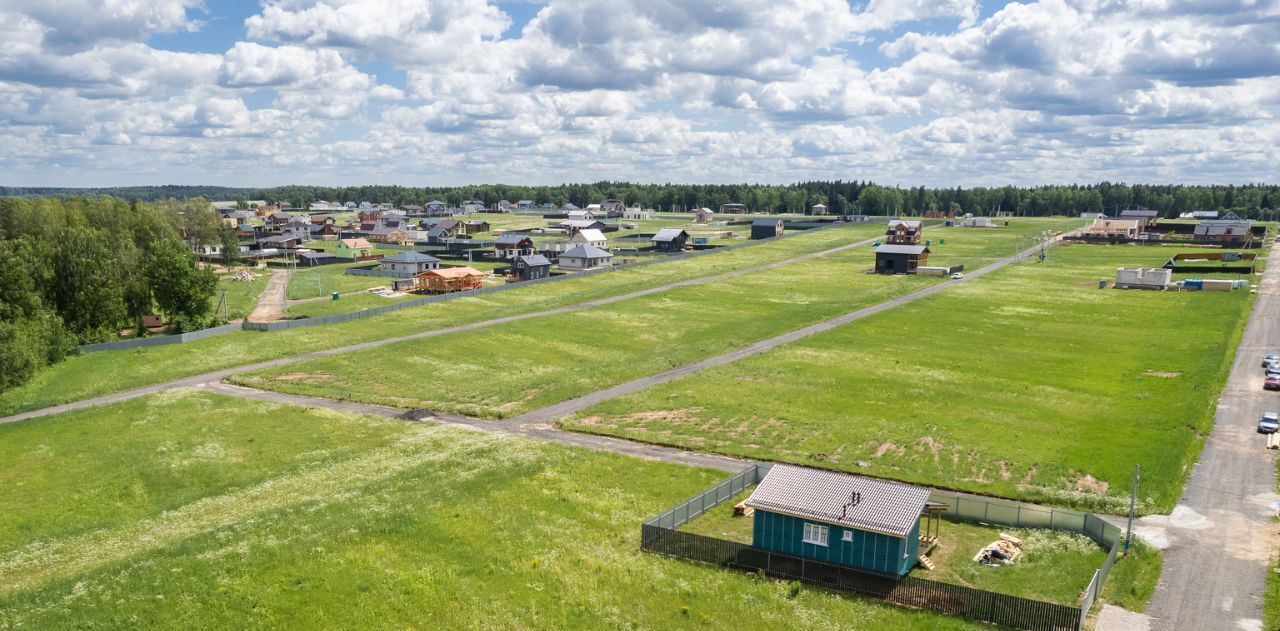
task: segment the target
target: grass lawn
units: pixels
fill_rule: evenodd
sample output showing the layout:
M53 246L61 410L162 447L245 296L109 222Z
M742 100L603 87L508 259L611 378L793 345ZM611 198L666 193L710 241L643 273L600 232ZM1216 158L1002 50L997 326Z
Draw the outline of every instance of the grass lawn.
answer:
M638 546L640 521L724 474L461 429L306 411L181 390L129 407L103 408L0 428L1 447L31 466L0 468L0 485L37 484L54 499L35 502L3 498L6 520L33 524L27 532L6 528L0 544L0 628L274 628L580 629L763 628L850 629L980 629L976 624L640 552ZM66 455L86 452L85 468L65 469ZM127 434L130 441L98 439L93 450L82 444L86 437ZM75 496L88 473L93 479L85 496Z
M505 418L632 379L735 349L753 342L898 296L944 279L912 276L883 276L863 273L875 265L872 248L857 248L819 259L781 266L708 285L682 288L581 311L432 339L414 341L237 376L234 380L248 386L310 395L459 413L484 418ZM1008 254L1014 232L955 232L941 249L952 261L976 264L985 256Z
M1143 512L1171 510L1212 421L1214 404L1225 379L1253 298L1246 292L1148 292L1098 289L1098 279L1112 277L1118 265L1158 265L1169 256L1158 247L1076 245L1053 250L1047 263L1026 262L906 306L766 353L602 404L564 422L572 429L756 458L799 463L981 493L1123 513L1133 464L1141 463L1147 482L1138 504Z
M254 278L250 281L233 280L231 274L220 274L218 286L211 301L216 309L223 290L226 290L227 310L227 320L244 319L255 309L259 297L269 281L270 275L267 271L253 270Z
M40 373L26 385L0 393L0 416L224 368L337 346L568 305L797 256L868 238L884 228L879 225L856 225L803 233L789 238L693 258L519 288L496 294L465 298L334 325L269 333L240 332L177 345L90 354L71 358Z
M342 293L360 291L378 286L389 285L391 278L347 275L344 271L351 267L371 265L369 261L360 263L326 265L313 267L299 267L290 278L286 294L287 299L296 300L316 297L327 296L336 291Z

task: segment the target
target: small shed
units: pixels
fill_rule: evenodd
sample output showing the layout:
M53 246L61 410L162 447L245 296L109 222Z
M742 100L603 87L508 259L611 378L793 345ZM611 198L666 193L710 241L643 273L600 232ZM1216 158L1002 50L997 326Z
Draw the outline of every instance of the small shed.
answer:
M550 260L543 256L538 254L520 256L515 258L512 265L512 269L516 277L523 281L545 278L550 276L551 264Z
M744 504L754 509L753 543L755 547L897 577L905 576L918 560L920 520L930 495L929 489L864 477L780 464L774 465Z
M826 205L820 203L818 204L814 204L809 208L808 213L810 215L818 216L830 214Z
M710 223L715 218L713 213L709 208L703 207L694 210L693 222L701 224Z
M612 264L612 253L591 245L579 245L559 255L558 263L561 268L573 270L582 270L608 266Z
M720 210L721 214L743 214L747 212L747 208L745 204L737 203L727 203L721 205Z
M914 274L920 266L926 265L930 251L927 246L913 245L884 244L876 248L875 272L889 274Z
M405 273L415 275L424 271L438 268L441 259L414 251L406 251L382 258L379 266L382 271Z
M785 230L783 221L779 219L755 219L751 225L751 239L761 239L774 237L783 235Z
M477 269L465 267L438 268L425 271L413 277L415 281L412 291L434 294L448 293L476 289L483 286L484 274Z
M689 236L686 231L676 228L666 228L658 231L651 239L656 249L661 251L678 252L684 249Z
M531 254L534 252L534 241L526 234L503 234L498 237L495 242L495 251L498 256L509 259L513 259L519 256Z

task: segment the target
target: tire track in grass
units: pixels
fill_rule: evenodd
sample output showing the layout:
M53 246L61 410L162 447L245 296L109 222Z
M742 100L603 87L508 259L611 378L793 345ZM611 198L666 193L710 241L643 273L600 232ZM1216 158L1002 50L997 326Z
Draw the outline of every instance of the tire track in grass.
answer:
M879 235L860 241L777 261L728 271L712 275L677 281L645 289L544 310L502 317L343 346L282 358L221 369L162 383L0 417L0 425L69 411L124 401L174 388L198 386L219 381L236 373L251 372L288 365L333 355L370 349L391 344L469 331L535 318L569 313L606 305L684 287L701 285L794 263L801 262L869 245L883 238Z
M180 541L256 517L270 511L306 503L321 506L354 498L361 488L423 465L449 460L469 463L458 475L470 475L534 460L540 456L538 445L491 433L450 431L446 437L438 426L419 426L393 444L347 460L272 479L228 494L203 498L182 507L120 526L49 541L37 541L0 554L0 595L36 587L169 546ZM502 453L477 457L482 452L497 447Z

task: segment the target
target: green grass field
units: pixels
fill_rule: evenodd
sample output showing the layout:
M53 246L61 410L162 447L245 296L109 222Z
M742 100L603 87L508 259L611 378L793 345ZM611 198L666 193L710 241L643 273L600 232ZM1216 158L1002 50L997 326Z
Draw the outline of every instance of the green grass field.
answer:
M979 629L978 624L639 552L639 522L724 474L453 428L315 412L177 390L143 401L0 427L0 485L27 495L0 495L0 628L189 628L662 629L682 628Z
M357 266L368 266L368 261L359 263L326 265L313 267L299 267L290 278L286 294L286 299L293 300L327 296L336 291L342 293L360 291L378 286L389 285L390 278L346 275L346 269Z
M1252 301L1248 293L1147 292L1098 289L1098 279L1111 277L1118 265L1160 264L1168 253L1142 247L1072 246L1053 250L1047 263L1027 262L901 308L736 363L601 404L563 423L571 429L748 457L800 463L994 495L1108 511L1125 510L1127 484L1135 462L1142 465L1146 482L1139 504L1143 512L1170 510L1212 423L1212 413Z
M243 385L308 395L460 413L482 418L505 418L632 379L729 351L744 345L888 299L945 279L913 276L884 276L864 273L875 265L873 249L866 247L744 275L710 285L682 288L587 310L437 338L405 342L363 352L346 354L235 377ZM939 258L976 267L987 257L1010 254L1016 231L949 231L947 244L938 246Z
M326 348L567 305L783 259L867 238L884 229L875 225L857 225L799 234L790 238L693 258L519 288L497 294L466 298L334 325L270 333L240 332L177 345L75 356L38 374L31 382L0 394L0 415L68 402L208 371Z

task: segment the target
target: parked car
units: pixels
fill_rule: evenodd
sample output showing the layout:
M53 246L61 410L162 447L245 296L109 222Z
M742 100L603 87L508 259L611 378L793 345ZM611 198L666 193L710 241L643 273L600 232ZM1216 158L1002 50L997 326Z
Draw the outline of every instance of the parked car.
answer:
M1280 354L1266 354L1263 359L1262 364L1263 367L1266 367L1270 364L1280 362Z
M1280 374L1271 374L1265 378L1263 386L1265 390L1280 390Z
M1257 432L1261 434L1275 434L1280 427L1280 415L1274 412L1265 412L1258 422L1257 427Z
M1269 376L1273 375L1280 374L1280 365L1271 365L1264 369L1264 375Z
M957 280L964 279L964 275L961 271L956 273L952 274L951 278ZM1280 358L1277 358L1278 361L1280 361Z
M1272 362L1264 366L1264 370L1268 372L1280 372L1280 362Z

